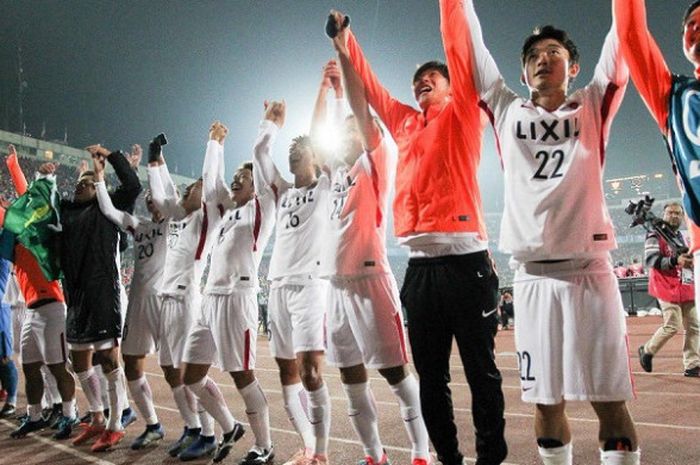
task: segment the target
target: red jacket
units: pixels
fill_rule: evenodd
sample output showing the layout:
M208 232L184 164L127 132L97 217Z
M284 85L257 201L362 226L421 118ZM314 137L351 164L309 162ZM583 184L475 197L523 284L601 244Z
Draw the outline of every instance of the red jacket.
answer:
M654 234L648 234L646 242L645 249L649 252L650 246L654 241L658 241L658 251L651 254L647 252L647 265L651 262L655 262L654 266L649 266L649 294L663 301L673 303L679 303L693 301L695 297L694 284L683 284L681 277L681 267L676 264L674 259L675 255L664 240ZM670 263L672 266L665 265Z

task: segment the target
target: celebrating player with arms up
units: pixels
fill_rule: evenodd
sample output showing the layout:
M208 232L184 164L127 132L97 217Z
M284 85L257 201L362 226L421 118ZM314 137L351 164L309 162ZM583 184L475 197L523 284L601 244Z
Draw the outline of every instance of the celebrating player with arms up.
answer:
M198 397L201 403L221 426L224 436L214 458L215 463L223 460L244 432L242 425L234 420L219 389L207 373L212 364L230 373L244 401L250 425L255 435L256 443L243 460L241 465L260 465L269 463L274 457L270 434L268 403L254 373L258 319L257 293L258 289L258 268L274 225L275 203L274 192L259 178L251 162L245 163L236 171L230 190L223 181L224 165L223 145L228 129L220 123L214 123L211 130L203 170L204 197L219 200L220 225L214 231L210 268L205 288L201 315L188 336L185 354L185 382ZM254 150L269 151L273 137L263 129L259 135ZM281 126L283 120L275 120L267 112L264 120Z
M618 40L614 27L608 34L591 83L568 97L568 87L579 71L578 50L565 32L548 25L535 31L522 46L522 77L530 92L529 100L519 97L507 87L493 59L486 48L472 1L441 0L446 15L465 15L470 33L465 39L471 52L466 64L472 66L482 106L494 125L505 176L505 209L501 227L500 248L512 255L517 268L514 280L514 294L517 301L515 338L519 361L523 401L537 404L535 426L540 455L546 465L572 465L571 435L564 408L567 400L590 400L600 421L601 464L639 464L639 452L635 429L624 401L634 398L622 303L608 253L616 246L612 223L605 206L602 184L603 165L611 122L621 103L628 76L618 48Z
M380 465L390 463L379 438L377 413L365 368L377 369L389 383L400 404L402 417L412 444L412 465L426 465L430 463L428 435L422 418L417 380L407 369L406 343L397 285L389 264L386 251L386 229L389 192L397 160L396 154L389 149L377 122L370 114L363 86L346 57L340 54L349 100L354 113L345 119L340 71L334 59L325 66L317 103L313 136L316 140L320 128L328 90L333 87L336 97L330 105L331 129L340 129L340 148L327 161L333 175L329 208L330 223L329 240L324 242L323 276L330 278L328 321L328 361L340 368L341 380L349 402L348 415L363 445L366 458L360 465ZM336 41L344 40L341 34Z
M95 160L94 167L96 181L95 185L99 207L105 216L124 231L130 232L134 239L134 270L131 283L122 341L122 353L124 361L124 369L130 392L136 405L147 424L146 430L133 441L131 449L139 449L163 438L165 433L159 421L154 408L151 389L144 372L144 363L145 355L155 352L165 328L161 327L161 299L157 294L163 272L166 251L169 222L156 208L149 192L145 197L147 209L151 214L151 218L138 217L114 207L104 180L104 166ZM134 153L141 155L140 147L135 146Z

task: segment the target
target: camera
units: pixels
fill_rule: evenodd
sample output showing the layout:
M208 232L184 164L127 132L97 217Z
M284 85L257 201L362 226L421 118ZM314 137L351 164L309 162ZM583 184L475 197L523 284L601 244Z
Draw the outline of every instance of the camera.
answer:
M327 36L332 39L336 37L339 31L336 22L334 15L330 14L326 22L325 31ZM347 28L350 23L350 16L346 15L343 22L342 27Z
M160 133L150 142L149 147L149 155L148 159L149 163L158 161L160 157L161 153L162 146L168 144L167 139L164 133Z

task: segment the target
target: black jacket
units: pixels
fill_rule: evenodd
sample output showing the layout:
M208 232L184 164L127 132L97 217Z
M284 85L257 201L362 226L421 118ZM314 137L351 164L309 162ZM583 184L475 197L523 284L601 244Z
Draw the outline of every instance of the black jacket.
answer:
M120 271L116 261L119 251L120 234L118 228L102 214L96 198L89 202L79 203L64 200L61 204L61 222L63 230L60 236L60 256L64 277L63 284L67 307L66 334L67 341L73 343L88 343L108 339L121 337ZM133 211L135 202L142 188L137 175L121 152L113 152L106 159L112 165L121 184L110 196L115 207L120 210Z

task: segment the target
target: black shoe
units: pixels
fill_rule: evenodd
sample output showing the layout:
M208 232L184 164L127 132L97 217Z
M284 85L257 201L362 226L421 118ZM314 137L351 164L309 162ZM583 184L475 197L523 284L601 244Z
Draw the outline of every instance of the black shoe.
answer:
M684 376L687 377L700 377L700 367L693 367L695 368L687 369L684 372Z
M644 371L648 373L652 373L652 363L653 355L652 355L644 351L644 347L643 345L639 347L638 352L640 364Z
M16 406L10 403L5 403L1 410L0 411L0 418L7 418L15 414L16 412Z
M22 422L22 424L16 429L10 433L11 437L16 439L24 437L28 434L46 428L47 424L43 417L38 420L32 421L28 419Z
M177 441L168 448L168 454L172 457L178 457L179 453L186 449L195 441L200 437L201 428L196 428L190 429L185 427L181 436Z
M269 449L261 448L257 446L253 446L245 457L240 463L240 465L265 465L270 463L274 457L274 449L271 445Z
M88 425L91 424L92 420L92 412L88 411L86 414L81 417L80 416L79 422L80 420L80 424L84 424Z
M53 434L53 438L57 440L61 440L68 439L71 435L73 431L73 428L79 425L80 421L75 417L70 418L62 415L58 422L57 427L57 432Z
M222 440L219 444L214 455L213 461L216 463L223 461L229 454L235 442L239 440L244 434L245 430L242 424L238 422L236 422L232 431L224 434Z
M136 438L132 443L130 447L134 450L142 449L151 445L163 439L165 435L165 431L159 422L158 424L152 425L148 425L143 433Z
M45 418L47 423L51 429L58 429L58 424L62 417L62 403L54 404L48 414Z

